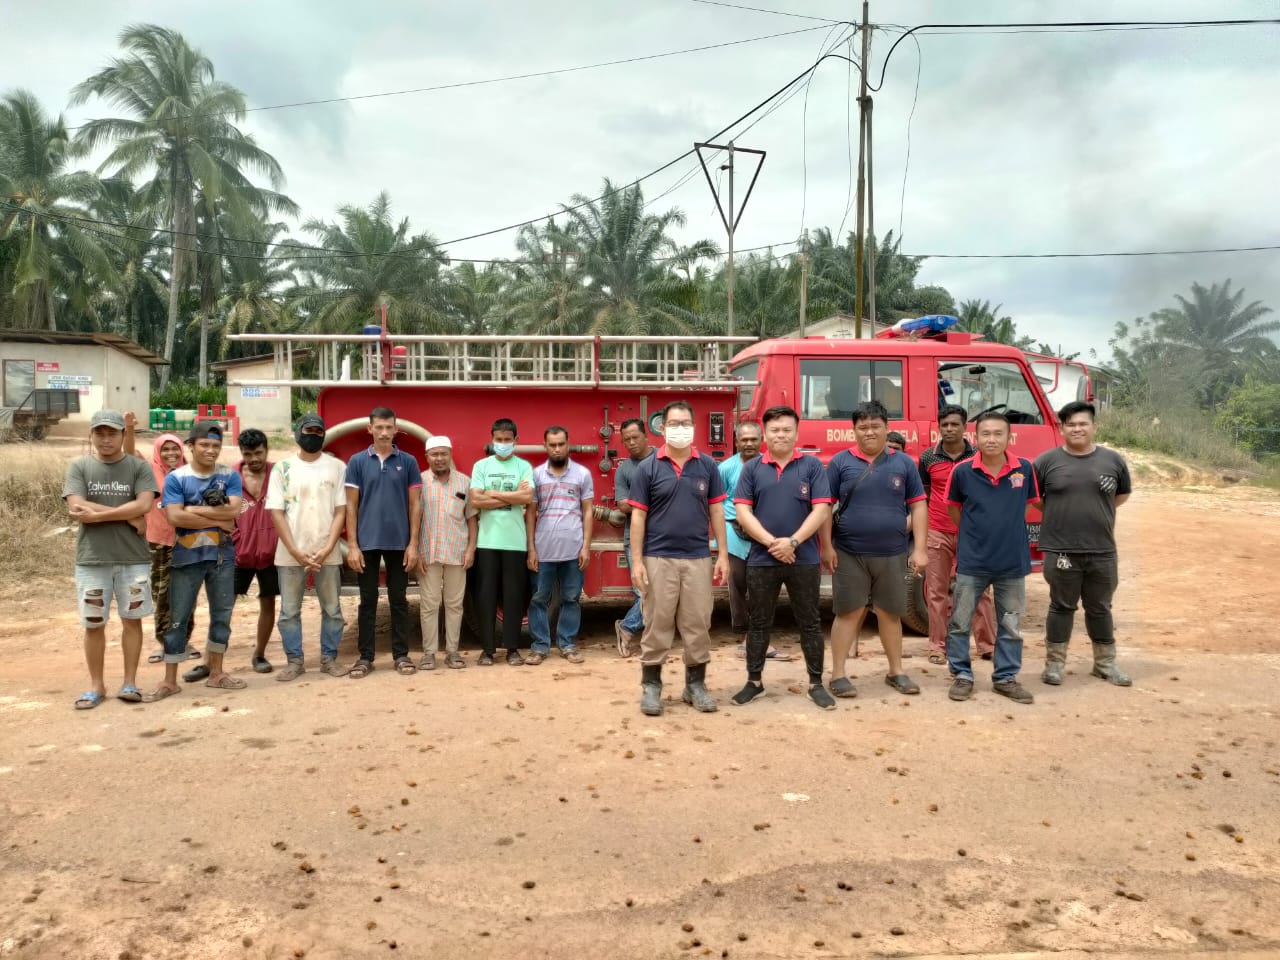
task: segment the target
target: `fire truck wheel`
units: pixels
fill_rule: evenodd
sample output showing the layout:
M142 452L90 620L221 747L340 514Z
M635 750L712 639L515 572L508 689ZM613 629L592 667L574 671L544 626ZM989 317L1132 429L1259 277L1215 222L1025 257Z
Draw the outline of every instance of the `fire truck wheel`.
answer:
M906 610L901 618L904 627L918 634L927 636L929 631L929 615L924 590L924 579L922 575L911 574L907 584L907 599Z

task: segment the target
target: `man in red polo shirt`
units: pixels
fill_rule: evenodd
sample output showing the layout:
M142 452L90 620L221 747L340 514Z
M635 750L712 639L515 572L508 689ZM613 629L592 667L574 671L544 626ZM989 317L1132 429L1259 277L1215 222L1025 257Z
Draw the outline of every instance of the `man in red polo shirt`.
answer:
M663 410L665 444L637 467L630 486L632 576L633 586L642 596L644 628L641 644L642 688L641 712L649 716L662 715L661 670L678 629L682 640L687 679L682 699L701 712L714 712L718 706L705 688L705 670L710 658L710 624L713 605L712 581L727 582L728 560L722 503L726 496L716 461L694 448L693 408L685 401L672 401ZM712 567L708 537L708 526L717 544L717 556Z
M751 542L746 574L749 603L749 626L746 643L748 682L732 701L742 706L764 693L762 678L778 594L784 584L799 631L808 674L808 696L820 708L834 710L836 702L823 685L824 638L822 634L819 601L821 573L818 536L829 519L831 499L824 467L816 457L795 454L799 414L789 406L775 406L764 412L762 420L767 451L741 468L734 497L738 522Z
M929 663L937 665L946 664L947 627L951 614L951 581L956 571L956 543L958 528L951 522L944 495L952 472L958 462L971 459L977 452L964 435L968 412L958 405L946 405L939 412L940 443L920 454L919 473L928 501L928 526L927 545L929 561L925 576L925 590L929 616ZM979 601L972 625L972 633L982 659L990 661L994 648L994 609L989 595L985 591Z

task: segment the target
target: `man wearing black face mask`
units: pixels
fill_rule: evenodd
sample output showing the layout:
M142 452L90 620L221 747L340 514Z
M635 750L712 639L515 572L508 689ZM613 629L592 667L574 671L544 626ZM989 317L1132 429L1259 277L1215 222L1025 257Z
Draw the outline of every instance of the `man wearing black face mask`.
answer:
M326 429L324 420L312 412L299 419L294 433L301 452L274 465L265 502L279 536L275 557L278 574L281 604L278 626L288 663L276 678L288 683L304 672L301 619L301 604L308 574L312 574L322 611L320 644L322 672L339 678L348 672L336 660L344 624L339 599L342 559L337 547L345 520L346 496L344 483L345 465L340 459L322 453Z

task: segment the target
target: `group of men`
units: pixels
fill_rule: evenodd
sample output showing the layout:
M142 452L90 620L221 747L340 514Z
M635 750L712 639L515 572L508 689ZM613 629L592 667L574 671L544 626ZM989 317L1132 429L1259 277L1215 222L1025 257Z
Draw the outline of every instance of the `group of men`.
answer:
M178 694L178 665L190 656L192 614L202 586L209 610L207 661L183 675L226 690L246 686L224 666L235 599L258 581L259 609L253 669L273 673L266 651L273 625L279 629L286 660L276 679L288 682L306 671L300 607L309 580L321 607L320 670L333 677L365 678L374 668L374 627L383 572L389 600L393 667L401 676L438 668L442 618L446 668L464 668L459 643L468 571L474 564L481 667L496 662L499 618L507 664L537 666L555 649L568 663L582 663L577 641L584 574L591 556L595 493L591 471L571 459L568 429L552 425L542 432L546 461L536 467L516 454L517 426L505 417L492 423L490 455L475 464L470 477L455 469L448 436L426 437L427 476L411 453L396 447L396 413L380 406L369 415L370 445L345 464L323 451L327 426L317 414L305 414L294 427L298 453L273 463L262 431L246 430L237 438L242 460L231 468L219 463L223 429L215 420L194 423L182 454L173 435L158 437L151 467L131 454L133 416L102 409L91 419L91 454L70 463L63 496L78 522L76 584L91 686L74 704L88 710L104 702L105 627L113 599L123 622L124 683L115 696L130 703ZM808 697L824 710L857 693L844 667L867 611L873 609L889 664L885 682L903 695L920 693L902 666L902 617L912 571L925 574L930 616L930 662L949 665L955 701L971 696L970 628L984 659L994 658L993 689L1019 703L1034 699L1020 683L1024 578L1031 568L1024 513L1030 503L1044 503L1041 542L1051 594L1044 683L1061 684L1074 611L1083 598L1097 676L1127 686L1115 662L1110 603L1117 581L1113 516L1131 489L1123 458L1094 444L1094 409L1071 403L1060 412L1064 444L1031 462L1009 455L1010 423L1000 413L983 413L975 420L976 449L965 439L966 413L956 406L939 412L940 442L916 461L889 442L888 413L878 402L863 403L852 415L856 444L827 464L796 451L799 414L782 405L735 429L736 453L721 462L696 448L693 406L676 400L661 411L663 445L653 448L642 420L624 421L620 438L628 453L614 476L636 602L615 627L620 654L640 653L643 713L662 714L662 666L679 634L686 671L682 699L701 712L718 709L706 686L714 582L728 584L733 628L741 637L748 681L732 700L742 706L764 694L763 677L779 591L786 587L808 675ZM359 580L358 658L347 667L336 660L344 626L339 599L343 555ZM155 612L166 675L150 695L136 687L143 619ZM824 684L825 645L818 602L822 572L832 573L831 682ZM419 579L423 656L414 663L406 589L410 573ZM532 639L527 657L519 651L525 614Z

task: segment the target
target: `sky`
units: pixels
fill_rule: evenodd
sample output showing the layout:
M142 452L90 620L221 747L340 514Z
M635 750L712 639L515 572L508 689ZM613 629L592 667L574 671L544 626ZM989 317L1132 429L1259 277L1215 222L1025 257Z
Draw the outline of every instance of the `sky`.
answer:
M555 211L575 194L599 195L604 177L623 184L679 156L773 93L839 40L847 28L815 18L859 18L861 5L844 0L741 0L793 16L679 0L546 0L524 5L506 0L283 0L181 4L148 0L50 0L7 15L8 35L40 41L7 44L0 66L0 90L24 85L72 125L113 111L96 100L68 110L69 89L107 63L125 24L151 22L178 29L213 61L218 77L244 90L250 108L472 81L648 55L792 31L804 32L672 57L493 84L249 113L242 127L279 160L304 218L332 219L341 204L364 205L388 190L395 215L438 238L455 258L514 256L514 230L465 242L446 242ZM902 235L904 252L923 254L1055 253L1233 247L1279 243L1280 25L1212 29L1051 33L926 33L898 44L873 103L875 230ZM1193 283L1225 281L1280 311L1280 249L1266 252L1134 258L925 260L917 283L945 285L957 299L989 300L1025 332L1067 351L1107 358L1113 326L1173 303ZM743 133L759 113L721 137L768 153L735 238L739 250L769 244L785 254L804 229L852 230L853 165L857 148L857 68L829 58L799 93ZM1062 20L1280 18L1279 0L873 0L872 81L902 25ZM656 211L679 207L688 218L679 240L726 240L709 188L693 157L643 183Z

